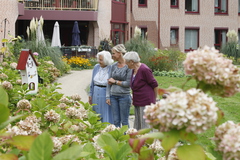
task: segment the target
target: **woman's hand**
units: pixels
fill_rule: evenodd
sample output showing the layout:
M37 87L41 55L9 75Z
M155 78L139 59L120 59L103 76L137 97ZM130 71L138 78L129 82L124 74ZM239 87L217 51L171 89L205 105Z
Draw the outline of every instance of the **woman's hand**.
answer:
M92 104L92 97L89 96L89 100L88 101L91 106Z
M110 104L111 106L110 99L107 99L106 102L109 106Z
M115 84L116 80L112 78L108 79L108 84L113 85L111 84Z

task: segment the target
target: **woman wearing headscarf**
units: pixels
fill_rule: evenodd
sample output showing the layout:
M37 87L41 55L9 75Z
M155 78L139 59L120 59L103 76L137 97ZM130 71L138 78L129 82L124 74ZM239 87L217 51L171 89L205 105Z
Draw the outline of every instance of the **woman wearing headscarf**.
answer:
M129 126L129 115L131 104L130 86L130 82L131 74L132 74L131 69L129 69L124 60L123 55L126 51L126 50L123 44L118 44L112 48L112 58L116 61L111 67L111 72L110 77L108 81L109 83L107 91L107 103L112 106L113 114L114 124L116 127L120 127L125 125Z
M125 59L126 63L130 69L132 69L131 83L131 87L133 95L133 99L134 111L135 115L134 128L138 130L141 129L145 128L149 128L148 124L145 121L143 117L144 113L145 106L156 102L158 86L158 84L152 73L151 69L146 65L145 64L140 62L140 60L139 56L137 52L132 51L126 53L123 58Z
M113 124L113 118L112 109L106 102L106 87L108 82L108 78L110 74L111 68L111 64L113 63L113 59L111 57L111 53L107 51L101 51L103 52L99 52L97 55L98 64L95 65L92 74L92 78L90 86L89 98L89 102L90 104L94 104L93 106L93 110L100 115L102 123L103 122L108 122L112 124Z

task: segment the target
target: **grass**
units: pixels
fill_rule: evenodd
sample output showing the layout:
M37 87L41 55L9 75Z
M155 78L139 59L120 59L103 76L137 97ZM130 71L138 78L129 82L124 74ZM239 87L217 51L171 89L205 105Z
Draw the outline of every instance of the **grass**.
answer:
M222 121L222 123L229 120L236 122L234 123L239 123L240 121L240 93L237 94L231 97L225 98L220 97L209 94L209 96L213 97L214 101L217 102L217 106L224 112L224 117ZM214 144L212 140L211 139L214 135L215 127L212 127L212 128L205 132L205 133L198 135L198 138L197 143L203 146L206 151L210 152L218 159L220 158L218 152L214 151ZM163 77L157 76L155 77L159 84L159 88L161 88L165 89L171 86L175 86L181 88L183 83L185 83L187 79L186 77L182 78L170 77ZM185 85L183 90L191 88L196 87L196 82L193 80L189 80Z

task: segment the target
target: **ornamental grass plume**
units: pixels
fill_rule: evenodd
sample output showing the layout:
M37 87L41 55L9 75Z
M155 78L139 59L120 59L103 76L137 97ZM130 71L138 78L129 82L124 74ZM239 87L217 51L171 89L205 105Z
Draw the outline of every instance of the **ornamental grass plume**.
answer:
M215 135L216 136L212 139L215 141L216 145L216 150L217 150L223 153L223 160L230 160L234 159L235 160L239 160L240 154L240 123L236 124L235 123L231 121L227 121L216 128Z
M154 104L149 105L145 107L144 113L144 117L149 124L154 128L158 129L163 132L166 132L175 129L179 130L184 129L188 132L192 132L196 134L202 133L213 126L216 122L218 117L217 114L218 109L216 106L216 102L213 101L212 97L209 97L199 89L193 88L186 91L179 91L173 92L167 96L167 98L159 101Z
M218 95L222 97L229 97L240 91L240 79L239 70L236 65L235 67L232 63L232 60L230 60L224 57L222 53L218 53L220 52L214 48L211 48L207 46L204 47L204 48L189 52L187 55L186 60L183 62L186 75L190 75L199 82L197 88L201 88L204 92L209 91L214 94Z

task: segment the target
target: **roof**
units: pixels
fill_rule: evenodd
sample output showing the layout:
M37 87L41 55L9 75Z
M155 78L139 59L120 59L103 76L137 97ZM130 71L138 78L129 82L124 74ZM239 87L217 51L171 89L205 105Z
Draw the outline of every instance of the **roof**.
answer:
M29 54L31 56L36 65L37 66L38 66L38 62L37 64L36 60L33 55L31 51L32 50L27 49L23 49L20 54L20 56L17 67L16 69L21 70L25 70L26 69L26 65L28 58Z

